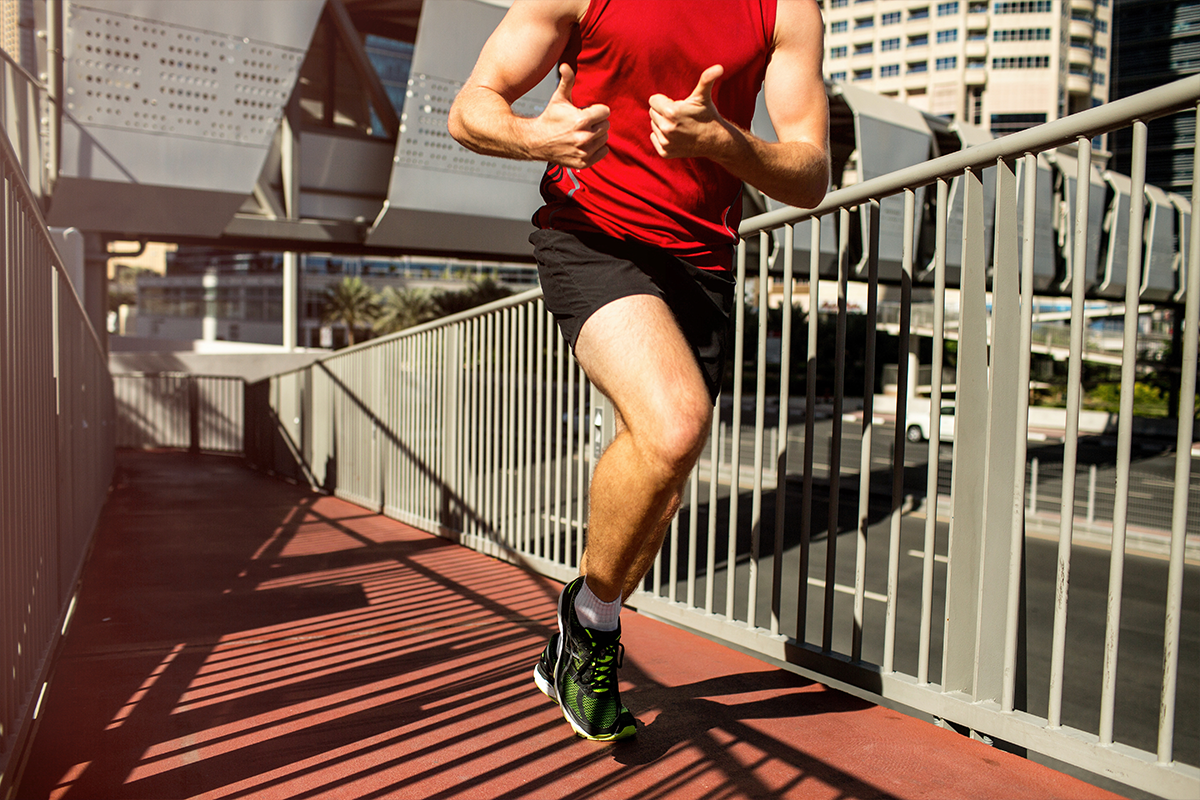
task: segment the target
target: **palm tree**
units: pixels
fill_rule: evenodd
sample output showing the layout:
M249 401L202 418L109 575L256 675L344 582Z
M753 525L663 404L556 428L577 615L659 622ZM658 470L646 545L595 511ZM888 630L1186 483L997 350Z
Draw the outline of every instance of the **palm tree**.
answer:
M323 322L344 324L347 330L349 346L353 346L356 342L355 333L356 328L369 327L379 313L379 299L375 292L358 277L346 277L340 282L327 287L324 294L325 303L322 318Z
M396 289L392 287L385 287L379 298L379 311L373 326L376 332L382 334L393 333L437 318L440 314L437 303L430 292L412 289Z
M437 296L436 303L440 310L439 316L448 315L461 312L511 295L512 291L490 278L485 278L460 291L444 292Z

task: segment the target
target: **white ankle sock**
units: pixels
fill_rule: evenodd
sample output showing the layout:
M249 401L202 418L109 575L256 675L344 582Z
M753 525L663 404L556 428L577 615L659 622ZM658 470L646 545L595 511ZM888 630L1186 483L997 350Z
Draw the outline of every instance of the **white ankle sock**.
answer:
M578 619L583 626L594 630L605 631L617 630L622 603L620 598L611 602L602 601L590 590L585 581L574 601L574 606Z

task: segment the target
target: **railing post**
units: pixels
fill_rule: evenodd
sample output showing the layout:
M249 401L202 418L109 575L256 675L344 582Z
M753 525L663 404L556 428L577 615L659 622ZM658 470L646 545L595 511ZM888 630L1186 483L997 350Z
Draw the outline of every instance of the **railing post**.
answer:
M1022 418L1021 395L1026 393L1027 380L1021 377L1022 358L1028 358L1028 351L1021 352L1020 261L1017 215L1018 209L1015 164L1002 160L997 163L990 350L990 387L988 404L987 447L984 463L986 488L980 573L979 616L976 650L975 699L1001 701L1005 675L1013 675L1016 639L1009 634L1018 628L1016 596L1010 593L1019 582L1020 560L1013 557L1021 551L1023 530L1024 452L1026 418Z
M957 395L951 496L953 515L950 527L943 662L943 687L946 692L962 692L974 698L976 686L976 647L979 618L978 613L985 520L986 460L979 455L987 452L988 388L987 346L986 271L984 196L981 174L968 170L963 177L964 187L960 330L957 366Z
M199 453L201 448L201 438L199 384L197 377L189 374L185 379L185 384L187 396L189 428L189 453Z
M462 531L463 525L457 522L461 495L460 476L460 464L461 458L459 450L461 444L460 419L461 398L460 381L463 368L463 339L461 325L452 325L445 330L441 362L443 383L441 420L443 461L444 467L440 480L440 514L439 525L442 535L459 535Z

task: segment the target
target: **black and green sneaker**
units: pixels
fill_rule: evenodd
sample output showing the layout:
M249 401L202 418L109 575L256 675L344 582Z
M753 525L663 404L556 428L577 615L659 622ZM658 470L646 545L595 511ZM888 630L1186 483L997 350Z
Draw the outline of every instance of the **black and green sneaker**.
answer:
M558 699L554 684L554 677L559 656L560 633L552 634L546 646L542 652L534 671L534 680L537 687L543 694L556 703Z
M595 741L616 741L636 734L635 719L620 702L617 672L623 658L623 647L620 643L620 629L609 632L583 628L575 614L574 600L585 580L580 577L568 584L560 597L558 613L561 636L554 685L557 698L566 719L578 735Z

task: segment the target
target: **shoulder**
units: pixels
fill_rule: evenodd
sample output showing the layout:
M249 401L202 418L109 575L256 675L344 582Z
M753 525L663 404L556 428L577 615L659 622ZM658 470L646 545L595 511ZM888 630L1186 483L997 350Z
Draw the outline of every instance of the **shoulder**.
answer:
M588 9L590 0L513 0L505 19L510 22L550 22L560 25L569 25L581 22Z
M822 47L824 26L820 3L816 0L777 0L777 5L773 47L777 49L810 46Z

